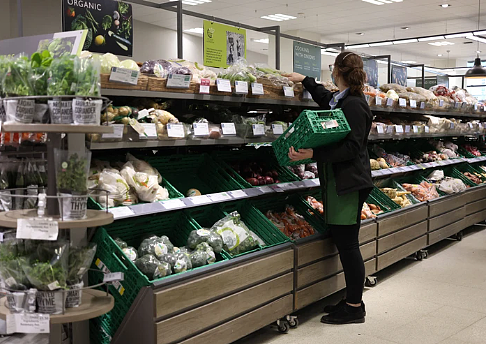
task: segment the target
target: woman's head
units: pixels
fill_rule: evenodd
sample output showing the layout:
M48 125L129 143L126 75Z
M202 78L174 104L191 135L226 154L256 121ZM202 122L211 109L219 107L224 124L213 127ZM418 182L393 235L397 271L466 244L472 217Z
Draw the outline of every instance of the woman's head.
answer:
M342 52L337 56L334 64L333 75L334 79L339 83L343 84L350 89L350 94L355 95L360 95L363 91L364 84L366 81L366 74L363 68L363 62L360 56L354 53L350 52Z

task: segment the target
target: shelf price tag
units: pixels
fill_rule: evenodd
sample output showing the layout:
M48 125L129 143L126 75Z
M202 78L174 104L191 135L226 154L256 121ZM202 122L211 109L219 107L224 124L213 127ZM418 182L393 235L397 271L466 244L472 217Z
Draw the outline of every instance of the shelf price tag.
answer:
M468 127L471 129L473 129L473 124L470 122L468 122Z
M197 136L209 136L209 132L208 123L194 123L193 125L194 131L194 135Z
M395 125L395 132L399 134L403 133L404 132L403 127L402 125Z
M132 85L136 85L138 84L138 80L140 73L139 71L116 67L112 67L109 80L111 82L117 82L124 83Z
M399 98L399 106L402 107L406 107L407 105L406 99L402 98Z
M293 87L284 86L283 89L285 97L292 98L295 96Z
M283 133L283 126L280 124L272 124L272 128L274 136L275 135L282 135Z
M161 202L163 207L167 210L177 209L179 208L183 208L186 206L184 202L180 199L171 199L173 200L169 200Z
M17 229L16 238L19 239L44 240L54 241L57 240L59 231L58 226L58 222L51 220L35 218L36 219L17 219Z
M230 191L228 192L232 197L237 199L242 198L244 198L248 196L243 190L233 190L235 191Z
M263 193L269 193L273 192L272 188L271 188L268 186L263 186L256 188L261 191Z
M205 195L200 195L202 196L198 196L190 197L188 198L191 203L195 205L199 205L211 203L211 200Z
M377 133L380 134L384 134L384 129L383 125L377 125L376 130L377 128Z
M303 91L303 99L312 100L312 96L311 96L310 92L305 89Z
M375 101L376 105L378 106L382 106L382 98L378 96L376 96Z
M113 133L102 134L102 138L105 139L120 139L123 137L123 133L125 125L123 124L112 124L109 126L113 128Z
M418 126L414 125L413 127L412 125L413 133L418 133L419 131Z
M118 219L128 217L135 215L134 211L128 207L126 206L122 206L120 207L110 208L108 211L113 214L115 220Z
M228 193L224 192L220 193L216 193L208 195L208 197L212 200L210 201L216 202L230 200L231 198L231 197Z
M386 129L386 133L389 134L393 134L393 132L394 126L392 125L387 125Z
M264 91L263 86L261 83L252 83L251 86L252 91L252 95L264 95Z
M410 99L410 107L414 109L418 108L417 107L417 103L416 100Z
M167 88L189 89L190 85L191 77L191 75L173 74L169 74L167 78Z
M442 100L439 100L439 107L443 107L444 105L444 100L440 99Z
M235 81L235 93L238 94L248 94L248 82L244 81Z
M406 125L404 130L406 134L407 133L410 133L411 127L410 125Z
M236 135L236 131L235 124L233 123L221 123L222 131L223 135Z
M421 102L420 105L420 109L425 109L426 104L424 103L426 102Z
M173 124L169 123L168 125L167 123L167 129L168 137L173 138L184 138L185 136L184 124Z
M232 93L230 80L224 79L217 79L217 88L219 92L225 92Z
M144 132L143 134L139 134L139 138L142 139L157 139L157 135L156 124L154 123L140 123L140 125L144 128Z
M459 109L462 105L463 104L459 102L455 102L455 107L454 105L455 109Z
M391 98L387 98L386 106L390 107L393 106L394 102L395 101Z
M26 333L31 334L40 333L44 333L46 334L50 332L50 317L48 314L30 313L20 313L16 314L10 314L6 315L6 334L21 333Z
M256 136L264 136L265 134L265 126L262 124L254 124L252 125L253 135Z
M124 279L124 273L122 272L115 272L113 273L108 273L104 274L103 278L103 282L108 283L108 282L123 281Z
M424 131L425 129L425 133L429 133L430 131L429 126L425 126Z
M210 79L201 79L200 82L200 94L209 94L210 92Z
M455 126L454 122L451 122L450 125L450 129L454 129L455 127Z

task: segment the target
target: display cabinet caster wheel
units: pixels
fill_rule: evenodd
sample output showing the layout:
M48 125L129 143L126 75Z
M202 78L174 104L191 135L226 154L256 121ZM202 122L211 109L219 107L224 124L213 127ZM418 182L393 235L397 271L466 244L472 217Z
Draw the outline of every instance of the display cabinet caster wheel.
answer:
M415 257L417 261L422 261L424 257L423 258L423 253L421 251L417 251L419 252L416 252Z
M290 325L288 321L286 320L279 320L278 323L278 331L282 333L288 333L289 329L290 329Z
M291 319L289 321L289 325L291 329L294 329L298 327L299 326L299 322L297 318L298 317L291 317Z
M457 233L454 237L457 241L462 241L463 237L463 231L461 231Z
M367 287L372 287L376 286L377 282L377 278L373 276L368 276L367 278L366 276L365 285Z

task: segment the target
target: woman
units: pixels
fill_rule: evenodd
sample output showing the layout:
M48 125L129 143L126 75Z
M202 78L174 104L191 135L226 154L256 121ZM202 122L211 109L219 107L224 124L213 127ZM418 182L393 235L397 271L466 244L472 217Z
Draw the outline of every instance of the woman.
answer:
M326 221L333 240L338 249L346 280L346 298L336 305L324 307L324 311L329 314L321 318L321 322L333 324L364 323L366 314L362 296L365 277L365 269L359 246L358 236L361 218L361 209L373 186L367 146L369 132L372 124L372 114L363 94L363 88L366 78L361 57L351 52L343 52L337 56L332 74L339 91L334 93L328 91L313 79L296 73L289 74L289 79L295 82L301 82L310 93L319 106L326 110L341 108L351 128L351 132L342 141L328 146L311 149L299 149L298 151L291 147L288 154L292 162L310 158L317 161L323 194Z

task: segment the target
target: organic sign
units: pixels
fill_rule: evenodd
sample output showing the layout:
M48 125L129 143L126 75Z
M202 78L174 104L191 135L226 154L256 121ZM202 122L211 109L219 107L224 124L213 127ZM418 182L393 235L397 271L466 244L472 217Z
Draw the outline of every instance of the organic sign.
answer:
M433 77L435 78L425 78L425 85L426 86L422 85L422 79L420 78L416 79L416 86L418 87L422 87L426 89L430 89L430 87L437 85L437 78Z
M240 59L246 58L246 30L230 26L209 21L204 21L203 25L204 29L203 51L204 59L204 65L212 67L225 68L233 64Z
M395 83L403 86L407 86L407 68L405 67L400 66L392 65L391 73L392 73L391 79L392 83Z
M311 45L293 41L293 71L307 76L316 78L320 79L321 69L321 48Z
M376 60L375 59L371 59L363 58L364 70L367 76L367 82L370 86L377 87L378 85L378 64Z
M62 0L63 10L62 18L63 26L63 31L82 30L87 30L87 34L83 49L99 53L105 53L109 52L117 55L132 56L133 50L133 29L132 6L124 2L111 0Z

